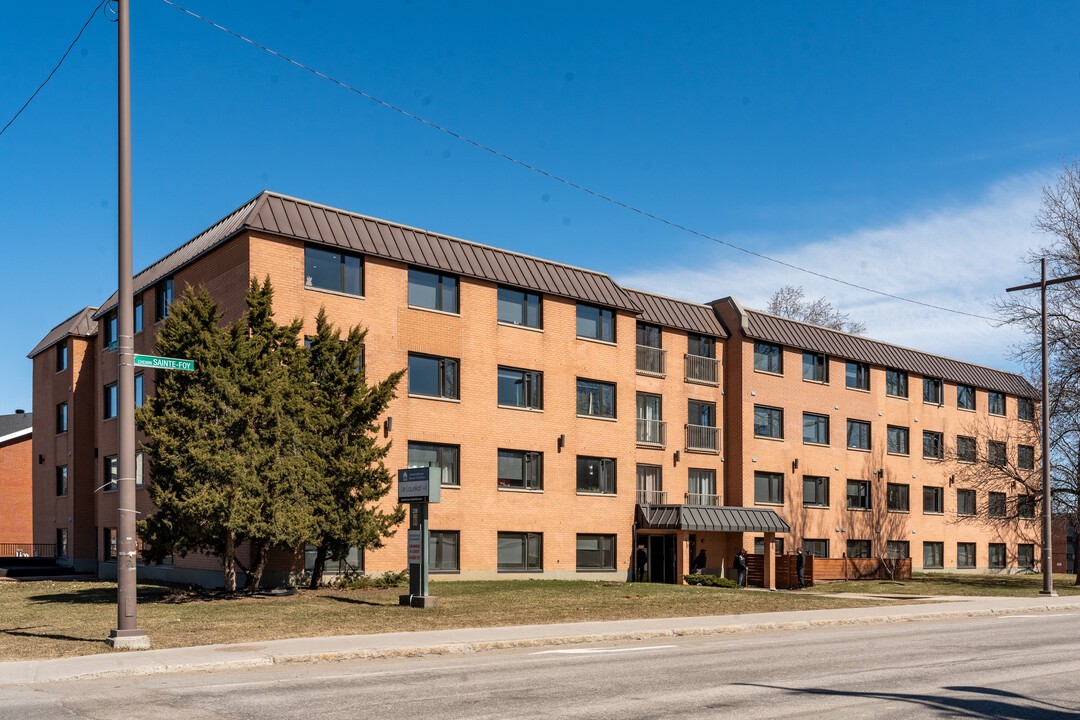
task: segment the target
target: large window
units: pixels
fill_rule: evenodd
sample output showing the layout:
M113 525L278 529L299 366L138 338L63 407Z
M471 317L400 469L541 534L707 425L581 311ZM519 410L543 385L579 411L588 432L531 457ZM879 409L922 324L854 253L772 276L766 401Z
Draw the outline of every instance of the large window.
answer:
M103 326L104 335L103 340L104 349L108 351L116 350L118 346L118 314L116 310L112 310L105 315Z
M67 411L68 407L66 402L57 404L56 409L56 413L55 417L56 421L56 433L58 434L67 432L68 426L68 422Z
M804 351L802 363L803 379L811 382L828 383L827 360L825 354Z
M754 477L754 499L756 503L783 504L783 483L784 477L782 473L766 472L755 472Z
M577 456L577 492L581 493L615 495L617 490L616 483L616 460L612 458Z
M1017 498L1017 513L1018 517L1026 519L1031 519L1035 517L1036 511L1036 504L1034 495L1019 495Z
M662 417L662 396L638 392L636 396L636 408L637 428L636 437L638 442L654 445L664 445L666 441L666 427Z
M909 541L887 541L886 546L886 557L890 559L906 559L910 557L910 550Z
M706 427L716 427L716 408L715 403L695 400L688 400L688 424Z
M957 436L957 459L959 462L972 463L976 462L977 455L976 450L976 441L974 437Z
M499 287L497 291L497 322L539 329L542 327L541 300L541 295L537 293L503 287Z
M846 547L847 557L852 558L867 558L871 557L871 542L868 540L847 540Z
M1025 569L1033 569L1035 565L1034 560L1034 544L1018 544L1017 549L1017 563L1020 568Z
M579 379L577 381L577 395L576 402L578 415L583 416L609 418L616 418L616 383Z
M104 419L108 419L116 417L118 409L118 388L117 383L112 383L104 386L103 395L103 401Z
M430 468L429 477L431 481L438 480L442 486L460 486L460 446L454 445L413 442L409 442L408 447L408 468L426 467Z
M849 449L870 450L871 446L870 441L870 422L854 420L849 419L847 422L847 446Z
M498 449L498 488L503 489L536 490L543 490L543 453L528 451Z
M847 480L847 508L850 510L871 510L871 485L870 481L858 480Z
M539 410L543 408L542 396L543 376L539 371L522 370L513 368L499 367L497 385L497 401L499 405Z
M1018 398L1018 419L1022 421L1034 421L1034 401L1028 398Z
M943 542L932 542L923 542L923 568L943 568Z
M454 276L420 270L415 268L410 268L408 272L408 306L429 309L455 314L459 312L458 279Z
M1007 447L1005 442L989 440L988 445L988 464L998 467L1005 467L1007 460Z
M976 491L972 489L959 489L957 492L957 511L958 515L967 516L974 516L976 513Z
M638 493L638 501L645 504L666 504L666 498L663 494L662 466L639 463L636 466L636 489Z
M988 566L993 569L1001 569L1006 567L1006 547L1004 543L989 543L988 548Z
M578 534L576 538L576 564L577 570L616 570L616 536L612 534Z
M688 473L688 489L690 496L687 504L706 505L719 505L719 497L717 493L716 476L716 471L712 469L701 469L689 468Z
M820 476L810 476L808 475L803 477L803 505L814 507L827 507L829 504L829 478Z
M165 278L158 283L155 289L155 318L157 322L166 319L169 315L170 307L173 300L173 278Z
M960 409L975 411L976 407L976 392L974 387L963 385L957 385L957 407Z
M647 347L658 348L662 348L662 330L659 326L638 321L636 331L636 344Z
M868 391L870 388L870 376L869 365L865 363L850 361L846 363L845 376L846 387L851 389L864 390Z
M892 454L909 455L909 429L905 427L893 426L887 426L887 452Z
M69 362L69 346L67 340L60 340L56 346L56 371L59 372L67 369Z
M941 379L935 378L923 377L923 399L925 404L943 405L943 383Z
M988 413L992 415L1005 416L1006 412L1006 403L1005 394L998 392L988 392Z
M766 437L779 439L783 439L783 409L777 408L754 405L754 434L758 437Z
M829 432L829 417L825 415L803 412L803 439L804 443L813 444L828 445L830 441Z
M887 483L886 489L887 511L892 512L909 512L909 484Z
M754 345L754 369L757 371L779 374L783 374L783 352L781 346L770 343L758 341Z
M1027 445L1018 445L1017 452L1017 463L1019 468L1025 470L1034 470L1034 447Z
M957 568L976 568L976 545L972 542L957 542Z
M943 514L943 487L930 487L928 486L923 488L923 512L926 514Z
M943 436L942 432L928 431L923 430L923 458L930 459L943 460Z
M803 539L803 551L808 555L818 558L828 558L828 540L824 539Z
M416 395L454 399L459 399L459 363L458 359L409 353L408 359L408 391L410 395Z
M760 555L764 555L765 542L763 537L756 537L754 540L754 554ZM774 554L779 556L784 554L784 538L774 538Z
M904 371L895 369L886 369L886 394L891 396L904 398L908 398L908 373Z
M716 346L714 337L690 333L688 336L688 354L699 357L715 358Z
M55 470L56 492L56 497L65 497L68 493L68 480L67 465L62 466L57 466Z
M434 573L443 572L456 572L460 570L460 533L456 531L447 531L431 530L429 534L428 563L429 571Z
M1007 509L1007 495L1003 492L988 492L988 517L1001 518L1006 517Z
M543 571L542 555L543 533L499 532L498 536L497 559L499 572Z
M104 457L104 477L105 481L103 489L106 493L118 490L118 456L112 455Z
M615 312L609 309L578 303L576 313L576 333L578 337L612 343L616 342L615 319Z
M331 251L306 245L305 250L305 288L326 290L359 296L363 295L363 262L360 256L348 253Z

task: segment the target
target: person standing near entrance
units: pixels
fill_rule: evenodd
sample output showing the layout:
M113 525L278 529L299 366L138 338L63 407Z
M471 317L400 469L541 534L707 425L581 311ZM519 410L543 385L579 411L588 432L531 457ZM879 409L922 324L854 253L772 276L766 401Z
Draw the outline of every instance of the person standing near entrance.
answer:
M638 582L648 582L648 577L647 573L648 567L648 554L644 544L639 544L636 551L635 557L636 567L635 580Z
M740 549L736 555L734 560L733 567L737 573L737 581L740 588L746 588L746 572L747 568L745 552L745 549Z
M702 548L693 562L693 572L697 574L702 574L706 567L707 562L706 557L706 551Z
M801 589L805 588L805 580L804 576L805 568L805 555L802 548L798 548L796 556L796 566L798 586Z

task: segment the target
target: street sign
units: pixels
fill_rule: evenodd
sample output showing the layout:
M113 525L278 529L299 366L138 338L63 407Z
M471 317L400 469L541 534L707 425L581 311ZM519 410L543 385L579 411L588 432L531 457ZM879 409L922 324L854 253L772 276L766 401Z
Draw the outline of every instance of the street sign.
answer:
M434 482L429 482L430 468L429 467L398 469L398 503L439 503L441 486L438 480Z
M192 360L169 358L147 355L140 355L136 354L134 357L134 366L159 369L194 371L196 363Z
M423 534L421 530L417 529L411 529L407 531L408 535L407 560L408 564L414 564L419 565L422 561L422 538Z

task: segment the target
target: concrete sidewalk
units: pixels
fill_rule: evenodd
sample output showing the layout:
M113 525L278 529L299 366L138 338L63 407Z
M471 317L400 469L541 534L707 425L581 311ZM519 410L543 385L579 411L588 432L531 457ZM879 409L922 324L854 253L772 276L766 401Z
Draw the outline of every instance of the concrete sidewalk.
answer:
M61 659L0 663L0 686L114 675L141 675L167 672L262 666L280 663L478 652L491 649L678 636L778 630L793 630L834 625L907 622L965 617L1080 610L1080 598L950 597L928 603L876 607L696 617L591 622L290 639L247 644L217 645L142 651L123 651Z

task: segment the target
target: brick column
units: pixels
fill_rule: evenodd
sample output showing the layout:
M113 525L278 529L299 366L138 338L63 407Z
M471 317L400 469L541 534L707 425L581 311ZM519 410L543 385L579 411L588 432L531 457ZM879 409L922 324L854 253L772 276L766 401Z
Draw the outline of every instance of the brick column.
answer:
M775 540L775 533L765 532L764 537L763 570L763 586L767 589L776 589L776 584L775 573L776 569Z
M681 531L676 533L675 553L676 551L676 584L687 584L683 576L690 573L691 565L689 534L688 532Z

